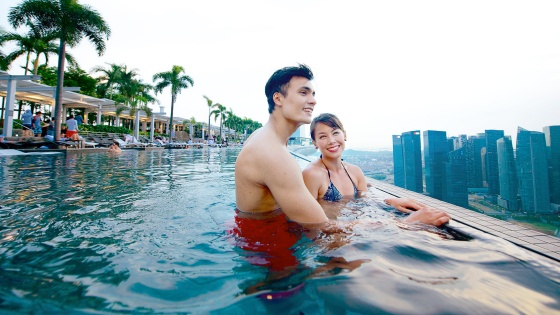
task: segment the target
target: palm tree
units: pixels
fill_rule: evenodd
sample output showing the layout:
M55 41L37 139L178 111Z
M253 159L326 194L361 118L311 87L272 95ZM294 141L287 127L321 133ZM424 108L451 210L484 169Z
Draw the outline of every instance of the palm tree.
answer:
M66 44L73 48L85 37L94 44L99 56L105 52L105 42L104 38L108 38L110 34L110 29L104 20L97 11L93 10L90 6L79 4L77 0L23 0L22 4L11 8L7 18L9 22L15 29L28 21L30 21L38 27L43 33L54 33L60 41L59 48L59 52L55 109L55 140L60 141L60 135L62 104L62 97L66 50Z
M40 31L33 23L27 22L26 24L30 27L30 31L25 35L3 31L0 32L0 45L9 42L14 42L18 48L6 56L6 60L11 64L16 59L22 55L26 54L25 73L23 73L27 76L28 72L31 55L35 51L36 47L40 45L39 42L42 41L42 35ZM47 41L51 40L51 38L48 38Z
M217 106L217 108L211 112L214 117L215 123L217 119L220 118L220 130L219 132L220 140L222 140L222 130L223 122L226 117L226 107L220 104L216 104Z
M49 59L49 55L54 54L58 54L59 50L57 44L56 46L55 40L48 41L50 42L40 41L38 42L35 48L36 57L33 63L33 74L36 76L39 68L39 61L40 55L44 55L45 59L44 67L48 67ZM65 55L66 60L71 67L79 68L77 61L71 54L67 53Z
M123 68L126 72L126 66L122 65L119 65L111 63L106 63L109 67L106 69L101 66L94 67L91 71L93 73L102 73L98 80L105 82L106 87L105 91L109 91L109 99L112 99L114 90L114 84L119 82Z
M21 35L17 33L12 33L0 30L0 44L8 42L14 42L18 48L9 54L6 58L8 65L24 54L26 55L25 72L27 76L32 53L36 54L33 64L33 74L36 75L39 67L39 59L42 54L46 58L45 66L48 67L49 54L58 54L58 47L54 42L57 38L56 34L51 32L46 34L40 30L38 26L30 22L25 23L31 30L25 35ZM79 67L75 59L72 55L68 54L66 56L66 61L72 66Z
M0 51L0 70L5 71L7 71L9 68L9 63L4 53Z
M173 127L173 121L174 105L176 101L178 95L182 89L186 89L190 86L192 87L194 83L193 79L189 76L185 74L185 70L182 66L174 65L171 71L166 72L162 72L154 74L153 79L154 82L159 81L155 86L154 90L155 94L161 93L163 89L169 86L171 87L171 106L169 126L168 131L170 141L171 139L171 130Z
M230 135L230 131L233 129L235 129L235 117L236 117L231 108L225 113L225 118L224 125L229 128L228 136Z
M213 101L206 96L202 96L206 99L208 108L209 110L207 134L207 139L209 138L210 134L211 127L210 120L213 114L213 110L219 108L217 107L222 106L221 104L217 103L213 103Z

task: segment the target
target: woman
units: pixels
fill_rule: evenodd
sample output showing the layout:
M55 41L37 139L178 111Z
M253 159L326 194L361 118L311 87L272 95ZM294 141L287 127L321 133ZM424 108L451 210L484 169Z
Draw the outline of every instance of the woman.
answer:
M345 147L346 133L340 120L333 114L324 113L315 118L310 125L312 142L321 153L320 158L310 163L303 171L304 182L311 193L321 203L328 217L332 219L336 218L338 211L345 204L337 202L343 199L352 199L367 191L368 184L362 170L357 166L343 161L342 157ZM409 198L387 198L382 201L402 212L415 212L404 221L413 222L424 222L438 226L449 221L450 217L445 212L431 208Z
M74 118L74 116L72 115L70 115L66 122L67 128L66 132L66 136L67 138L71 138L73 134L78 134L78 124Z
M358 166L342 161L342 154L345 148L346 133L339 119L334 114L321 114L312 121L311 126L311 137L315 146L320 150L321 154L320 158L312 162L304 169L303 174L304 180L307 187L313 196L319 200L332 201L338 201L344 198L353 198L358 196L359 192L367 191L367 184L366 179L362 171Z

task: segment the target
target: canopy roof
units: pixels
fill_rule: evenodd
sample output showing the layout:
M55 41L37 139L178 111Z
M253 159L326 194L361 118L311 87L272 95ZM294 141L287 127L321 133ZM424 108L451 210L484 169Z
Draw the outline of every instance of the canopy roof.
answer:
M15 80L16 84L16 92L15 99L51 105L55 105L55 100L54 96L56 88L28 80ZM76 90L76 88L70 88L67 90L63 91L63 95L62 104L69 108L86 108L91 111L96 110L101 106L108 105L113 105L114 101L106 99L101 99L85 95L70 91L68 90ZM0 70L0 96L7 96L7 86L9 73Z

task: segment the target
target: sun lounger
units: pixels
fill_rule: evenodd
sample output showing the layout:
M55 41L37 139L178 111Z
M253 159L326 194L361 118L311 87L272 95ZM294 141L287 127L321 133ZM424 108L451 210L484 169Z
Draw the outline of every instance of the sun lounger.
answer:
M97 143L101 146L108 147L113 143L113 141L106 138L102 138L94 136L90 137Z
M136 145L132 143L128 143L118 138L113 139L113 141L117 143L118 143L121 148L125 148L136 147Z

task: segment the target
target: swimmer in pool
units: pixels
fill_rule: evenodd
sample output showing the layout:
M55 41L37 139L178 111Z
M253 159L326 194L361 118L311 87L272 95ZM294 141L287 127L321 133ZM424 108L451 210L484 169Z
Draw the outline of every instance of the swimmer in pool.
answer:
M343 203L336 203L334 208L332 202L337 202L345 198L350 199L357 197L362 192L368 191L366 179L362 171L358 166L342 161L342 155L345 149L345 144L347 136L341 121L334 114L324 113L313 119L310 128L311 137L314 145L322 152L320 158L307 165L303 172L303 179L312 196L322 204L328 218L333 219L337 218L335 212ZM426 222L438 226L448 222L451 217L443 211L430 208L409 198L386 198L385 202L403 212L412 212L403 222L411 223L416 222Z
M265 91L268 103L269 118L266 124L251 134L245 143L237 158L235 168L236 202L237 209L242 212L253 213L265 213L280 209L291 220L310 228L318 228L324 230L340 230L342 223L329 220L316 198L309 191L305 183L298 163L291 155L287 147L288 138L302 125L311 123L313 111L316 105L315 90L312 81L314 77L310 68L305 65L299 65L294 67L286 67L275 71L266 84ZM407 220L436 225L445 223L449 219L442 219L439 213L434 213L433 209L427 208L422 211L415 211ZM341 186L342 194L347 194L346 186ZM356 185L358 190L362 189L359 181Z

